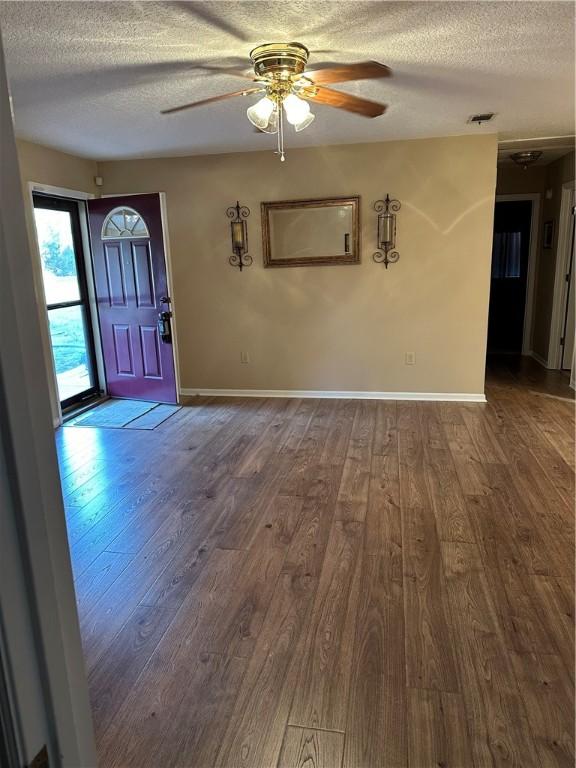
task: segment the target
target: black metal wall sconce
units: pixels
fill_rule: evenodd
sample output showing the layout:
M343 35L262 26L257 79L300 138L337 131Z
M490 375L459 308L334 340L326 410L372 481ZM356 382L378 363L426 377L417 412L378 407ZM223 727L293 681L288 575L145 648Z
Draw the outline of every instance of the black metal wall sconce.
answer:
M239 267L240 271L245 267L250 266L253 262L252 257L247 253L248 249L247 219L250 214L250 209L245 206L241 206L238 201L235 206L229 207L225 213L230 220L232 248L233 254L229 259L230 265Z
M378 214L377 240L378 250L373 255L373 260L378 263L384 263L386 270L389 264L397 262L400 256L395 249L396 243L396 214L402 206L397 199L390 199L388 193L385 200L378 200L374 205L374 209Z

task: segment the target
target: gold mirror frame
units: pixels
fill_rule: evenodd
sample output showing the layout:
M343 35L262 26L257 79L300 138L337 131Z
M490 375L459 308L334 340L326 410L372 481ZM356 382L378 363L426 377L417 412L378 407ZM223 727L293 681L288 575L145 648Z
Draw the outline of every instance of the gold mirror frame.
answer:
M298 200L265 202L261 203L263 249L264 267L320 266L358 264L360 263L360 224L359 220L360 202L360 196L344 197ZM352 208L352 230L351 237L352 247L349 254L331 255L323 255L316 257L290 258L275 260L271 251L270 230L270 213L275 210L306 208L335 207L349 204Z

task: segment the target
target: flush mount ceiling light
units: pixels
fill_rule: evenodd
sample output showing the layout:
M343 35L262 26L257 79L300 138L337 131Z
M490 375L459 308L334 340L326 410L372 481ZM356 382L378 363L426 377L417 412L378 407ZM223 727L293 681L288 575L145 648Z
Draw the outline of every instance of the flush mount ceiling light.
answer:
M247 109L247 117L259 132L277 134L277 151L284 162L284 118L298 133L311 125L315 118L309 102L322 104L371 118L382 115L386 109L385 105L329 88L325 85L361 79L371 79L389 77L392 71L384 65L374 61L351 64L325 64L314 70L306 70L309 54L308 49L299 42L263 44L250 51L253 73L226 69L226 73L249 79L256 83L256 87L217 96L165 110L161 114L168 114L239 96L263 93L263 97Z
M530 151L523 151L514 153L510 155L510 158L517 164L521 166L526 170L528 166L533 164L543 155L542 151L534 150Z

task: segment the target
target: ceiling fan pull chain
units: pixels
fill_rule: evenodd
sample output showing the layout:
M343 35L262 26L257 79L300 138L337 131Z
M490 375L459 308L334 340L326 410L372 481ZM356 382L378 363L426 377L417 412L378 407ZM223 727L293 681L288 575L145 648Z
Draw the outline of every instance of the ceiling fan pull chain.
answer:
M283 163L285 161L284 150L284 140L283 117L283 113L282 104L279 104L279 110L280 114L279 116L280 120L279 125L279 145L280 159Z
M280 144L280 139L281 123L282 117L281 112L281 108L282 107L277 104L278 116L277 139L277 154L280 154L281 149Z

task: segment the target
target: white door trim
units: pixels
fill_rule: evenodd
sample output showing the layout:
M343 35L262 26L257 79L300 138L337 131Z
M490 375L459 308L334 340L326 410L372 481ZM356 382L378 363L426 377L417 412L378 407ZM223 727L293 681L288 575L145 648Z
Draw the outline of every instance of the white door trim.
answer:
M176 308L173 277L172 260L169 237L167 206L166 196L166 192L160 192L161 217L164 243L165 262L169 295L171 300L170 309L172 314L171 321L172 340L177 402L180 402L180 387L181 383L180 376Z
M557 243L552 315L551 316L548 358L549 367L553 369L559 369L561 364L562 350L560 342L562 334L563 316L565 305L567 287L565 276L568 265L571 229L571 215L570 210L572 193L575 188L575 181L570 181L563 184L560 211L558 221L558 238Z
M62 187L37 183L39 182L29 182L28 186L31 194L35 192L67 198L70 198L78 200L86 200L95 198L95 194Z
M26 207L33 236L30 244L35 292L37 300L42 342L48 375L48 386L54 426L57 427L62 424L62 414L58 390L55 366L50 338L49 323L44 287L40 254L35 220L33 192L61 197L77 201L84 201L95 198L94 194L51 185L41 184L37 182L28 182L27 186ZM88 240L88 250L86 250L86 242L81 221L81 229L83 233L84 257L91 262L91 253ZM99 333L97 325L95 331L97 337L95 343L99 342ZM98 375L101 380L100 364L98 365ZM90 293L91 278L88 279ZM89 301L92 305L92 295ZM92 270L90 265L90 275Z
M528 194L514 194L496 195L495 202L532 201L532 208L528 264L523 332L522 355L532 355L532 336L535 283L535 274L539 236L541 193L530 193Z

